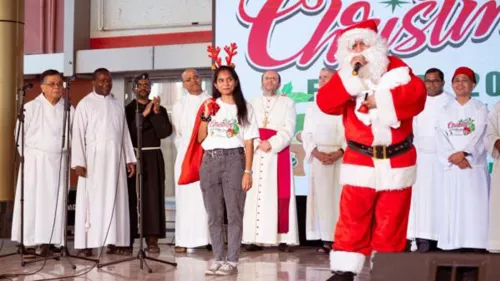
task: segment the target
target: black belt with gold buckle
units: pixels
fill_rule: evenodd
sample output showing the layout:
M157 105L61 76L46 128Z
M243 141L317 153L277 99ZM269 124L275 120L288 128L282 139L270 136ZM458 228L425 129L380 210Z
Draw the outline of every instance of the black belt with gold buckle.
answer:
M388 159L406 152L411 149L413 141L413 135L408 136L403 142L396 144L388 146L369 146L365 145L352 141L347 142L348 147L354 150L376 159Z

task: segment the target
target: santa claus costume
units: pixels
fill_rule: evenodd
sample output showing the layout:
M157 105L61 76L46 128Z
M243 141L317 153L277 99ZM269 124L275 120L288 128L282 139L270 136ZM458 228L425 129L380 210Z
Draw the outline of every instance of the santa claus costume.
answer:
M319 89L317 103L320 109L327 114L342 115L348 147L345 152L341 169L340 182L343 186L340 204L340 214L334 236L335 243L330 256L330 267L334 275L328 280L353 280L355 275L361 273L366 257L375 252L400 252L405 249L407 225L411 198L411 186L415 183L416 171L416 151L412 143L412 118L423 110L426 98L425 85L402 60L388 55L387 43L377 33L376 21L368 20L349 27L342 31L338 40L337 59L339 63L339 70L325 86ZM356 56L363 56L367 62L359 70L359 74L354 74L352 63ZM375 99L375 106L369 105L366 111L361 110L368 96L368 101ZM355 43L364 42L365 49L354 51Z

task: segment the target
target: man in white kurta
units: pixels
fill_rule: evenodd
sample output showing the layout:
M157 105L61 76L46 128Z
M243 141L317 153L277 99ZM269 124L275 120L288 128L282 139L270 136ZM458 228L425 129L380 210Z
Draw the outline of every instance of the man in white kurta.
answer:
M17 184L12 229L12 240L23 243L26 247L40 245L41 255L49 254L49 244L60 245L64 243L63 238L64 225L63 218L65 207L63 199L63 194L67 177L65 173L67 165L67 147L62 147L63 126L64 110L64 101L61 97L63 92L63 77L57 70L47 70L41 74L41 83L42 93L33 100L25 104L24 136L24 236L21 240L21 169L19 173ZM19 135L18 140L20 155L21 153L21 135ZM22 125L17 121L17 128ZM69 116L73 117L72 111Z
M488 111L487 106L479 101L471 98L471 94L476 82L473 71L465 67L461 67L456 70L452 80L452 86L457 98L446 105L438 116L437 137L437 144L438 158L444 168L443 196L440 203L440 209L435 213L440 214L438 236L438 247L444 250L457 250L462 248L485 249L487 244L489 201L489 177L487 163L487 156L483 140L485 136Z
M182 75L183 86L187 93L181 99L174 104L172 117L175 134L174 142L177 149L177 154L174 168L176 189L175 191L176 201L175 240L175 251L178 253L186 252L187 248L193 248L209 244L208 219L204 204L199 182L183 185L178 185L178 180L180 176L185 153L188 147L196 118L198 118L197 113L202 104L209 96L201 87L201 80L196 70L192 69L186 69Z
M333 237L339 213L339 205L341 192L342 188L339 181L340 177L340 167L342 162L342 158L346 145L344 128L341 116L329 115L322 112L314 101L307 109L306 112L302 134L302 140L305 153L305 161L310 164L309 185L307 200L306 223L306 240L323 240L323 247L317 250L328 254L333 241ZM319 86L320 88L329 81L334 73L332 69L325 68L320 71L319 80Z
M413 119L414 144L417 151L417 171L416 182L413 187L411 204L407 234L407 238L412 241L412 251L426 252L435 250L437 245L439 221L437 213L443 197L441 193L443 181L441 164L439 163L436 148L436 130L437 118L442 109L446 104L454 99L452 95L443 91L444 83L444 75L440 69L432 68L426 71L424 80L427 92L427 97L424 110Z
M94 72L93 79L94 91L90 93L80 101L76 109L73 130L71 167L76 170L78 181L76 201L75 228L75 249L85 249L80 252L87 256L92 255L92 249L108 245L117 246L119 250L125 249L130 243L129 217L127 183L127 171L130 178L135 172L134 164L136 160L125 116L123 104L111 93L112 83L110 72L105 69L98 69Z
M493 166L491 178L490 200L488 240L487 247L487 251L498 253L500 252L500 220L498 215L500 212L500 140L500 102L497 102L494 106L488 117L487 131L485 139L485 147L486 149L493 159Z
M263 140L262 131L260 138L256 140L253 164L253 187L247 193L244 213L242 242L248 245L247 250L259 250L261 245L279 245L279 251L289 252L288 245L299 245L296 205L292 167L289 163L290 184L288 214L279 213L278 203L279 199L278 172L278 154L289 147L295 132L296 116L295 105L292 99L285 96L276 94L281 82L278 73L274 71L267 71L262 77L262 87L264 95L255 99L251 103L255 111L259 129L267 129L276 131L276 134L267 140ZM287 231L282 233L278 232L278 223L284 223L283 216L288 217L287 224Z

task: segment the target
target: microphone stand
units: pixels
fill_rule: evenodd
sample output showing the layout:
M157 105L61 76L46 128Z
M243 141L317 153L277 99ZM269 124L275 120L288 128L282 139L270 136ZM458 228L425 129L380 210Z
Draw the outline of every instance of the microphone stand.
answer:
M26 93L26 89L31 89L33 85L29 84L20 89L21 93L19 103L20 103L20 107L18 115L19 125L17 128L16 137L16 142L15 144L16 148L19 147L19 136L21 136L21 144L20 163L21 167L20 182L20 202L21 206L20 223L20 243L18 251L4 255L0 255L0 258L6 257L18 254L21 256L21 266L25 266L29 262L25 260L26 249L24 243L24 190L25 192L24 183L24 171L25 173L24 164L24 150L25 146L24 131L25 111L24 107L25 103L24 101ZM58 259L58 257L50 257L50 259ZM41 257L42 256L35 253L35 256Z
M100 268L109 265L125 262L131 261L136 259L140 259L140 269L143 270L143 264L145 264L148 269L148 273L152 273L152 269L148 265L145 260L149 260L156 261L162 263L171 265L175 267L177 266L177 263L171 262L149 257L145 254L143 243L143 190L142 165L142 141L143 136L142 132L143 126L143 116L139 109L139 103L137 99L135 99L136 105L135 119L137 135L137 153L136 157L137 161L136 168L136 187L139 186L139 196L138 200L139 208L139 226L140 242L139 249L138 253L136 257L132 257L117 261L113 261L108 263L100 264L96 267Z

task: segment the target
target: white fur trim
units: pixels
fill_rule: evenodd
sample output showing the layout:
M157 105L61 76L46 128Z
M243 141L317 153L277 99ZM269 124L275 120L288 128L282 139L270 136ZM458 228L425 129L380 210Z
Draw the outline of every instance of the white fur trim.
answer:
M398 121L396 113L393 99L391 90L387 88L380 88L375 91L374 96L377 108L379 109L378 120L381 125L390 126L398 124Z
M347 69L348 68L341 68L338 72L345 89L352 96L358 96L361 92L365 90L363 84L361 80L358 76L354 76L352 75L352 71Z
M374 94L376 103L379 110L378 118L381 125L388 126L395 126L399 127L399 122L397 117L391 90L392 89L398 86L407 84L411 80L408 67L398 67L400 68L393 69L386 73L382 76L380 81Z
M330 251L330 269L333 271L352 272L357 274L361 273L361 271L364 265L366 257L363 254L354 252L336 251Z
M380 121L380 115L383 114L381 109L376 109L375 118L372 119L372 123L371 130L374 137L373 141L372 146L383 145L387 146L391 144L392 142L392 134L391 127L384 124Z
M378 85L378 88L392 89L398 86L403 85L404 85L410 82L411 78L409 74L409 70L410 71L408 67L398 67L387 72L382 76Z
M390 159L378 160L374 160L375 167L371 167L351 164L342 164L340 176L340 185L349 185L374 189L378 191L391 190L400 190L411 186L415 183L416 175L416 165L402 168L392 168L390 164Z

